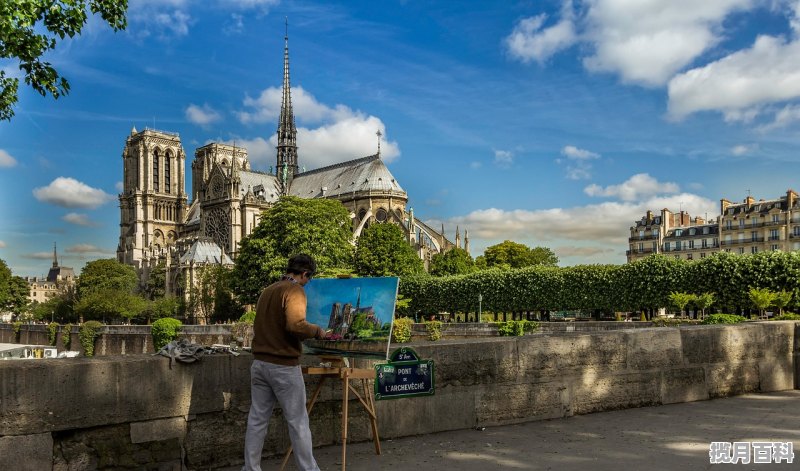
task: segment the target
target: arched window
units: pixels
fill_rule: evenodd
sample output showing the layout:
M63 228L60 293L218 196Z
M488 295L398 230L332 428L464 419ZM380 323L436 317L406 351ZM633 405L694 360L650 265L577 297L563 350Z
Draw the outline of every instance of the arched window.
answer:
M376 212L376 217L377 221L381 222L385 222L387 219L388 214L387 213L385 209L381 208Z
M358 217L359 221L362 221L366 215L367 212L366 209L362 208L363 209L360 209L358 213Z
M171 179L170 180L171 172L170 166L171 164L171 160L172 156L170 152L167 152L165 159L164 187L164 191L167 193L170 193Z
M154 191L159 192L159 165L160 167L159 151L157 148L154 152L153 161L153 185Z

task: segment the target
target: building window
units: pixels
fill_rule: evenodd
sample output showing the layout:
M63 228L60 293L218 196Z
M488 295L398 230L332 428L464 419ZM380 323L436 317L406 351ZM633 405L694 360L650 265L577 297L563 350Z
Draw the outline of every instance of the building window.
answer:
M696 229L692 228L689 231L689 235L693 235L692 236L696 234Z
M676 241L675 244L675 250L681 250L681 241Z
M704 227L703 228L703 234L708 234L710 229L708 229L710 228L706 226Z
M752 231L751 234L751 241L757 241L758 239L758 235L757 231Z
M770 232L770 240L779 240L779 231L776 229L771 229Z
M739 227L742 228L745 226L745 221L744 219L740 219L739 222Z
M652 232L652 236L654 237L658 237L659 233L658 229L653 229Z
M665 242L665 251L667 251L667 252L671 250L671 246L670 242Z
M643 245L644 245L643 243L639 243L638 246L638 250L639 252L643 252L644 250Z
M781 222L779 220L780 216L777 214L773 214L772 217L772 221L773 223L777 223Z
M731 220L727 220L726 223L726 229L730 230L731 228L732 230L732 222Z
M772 244L771 249L772 251L776 251L779 250L779 246L776 244Z
M690 240L688 243L688 247L689 249L693 249L694 247L694 240Z
M167 193L170 193L170 188L171 184L170 175L171 155L167 154L165 161L164 187L164 191Z
M385 209L381 208L376 212L376 217L377 221L381 222L385 222L387 219L387 213Z
M752 247L751 248L751 253L755 254L756 253L758 252L758 247L754 246Z
M701 242L701 246L702 248L706 248L707 246L707 239L702 239Z
M795 226L793 229L793 235L796 236L800 236L800 226Z
M676 229L674 235L678 237L682 236L683 231L681 230L683 229Z
M744 249L745 248L741 247L739 249L739 254L744 254Z
M642 239L643 239L645 235L645 231L644 230L640 230L639 233L639 238Z
M706 257L706 253L705 252L701 252L700 254L700 258L703 259Z
M159 155L158 150L155 150L153 160L153 186L155 192L159 191Z
M759 219L758 217L753 217L751 220L751 224L754 228L755 227L758 225Z
M693 254L689 253L688 255L687 253L687 260L692 260L693 258Z

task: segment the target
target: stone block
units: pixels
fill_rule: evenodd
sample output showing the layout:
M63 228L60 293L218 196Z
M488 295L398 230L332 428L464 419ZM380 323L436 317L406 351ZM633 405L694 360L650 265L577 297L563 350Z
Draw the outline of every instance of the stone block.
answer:
M438 345L431 352L431 356L423 355L424 350L415 350L424 359L432 358L435 363L436 387L459 386L468 386L486 384L493 384L516 383L520 372L519 364L520 354L517 348L517 342L510 339L489 339L481 342L449 343L445 345Z
M0 469L19 471L38 471L52 468L53 454L53 439L50 433L38 433L40 434L9 436L0 436Z
M391 399L376 401L376 405L379 429L379 435L383 438L390 438L410 435L427 434L441 431L462 429L474 427L477 423L476 412L476 397L481 387L456 387L439 388L437 383L436 395L411 398Z
M564 417L572 414L568 388L564 382L544 382L513 385L502 388L484 388L478 391L476 408L477 422L480 425L494 425Z
M718 363L704 366L709 394L709 398L724 397L759 391L760 376L757 362L748 362L746 363Z
M705 370L701 367L693 367L689 368L676 368L663 371L661 381L661 403L666 404L707 400L709 397L708 389L705 378Z
M795 367L792 354L785 354L775 358L764 359L758 362L760 392L766 392L779 391L793 389L795 381L794 374Z
M176 438L181 441L185 438L186 432L186 420L182 417L159 419L142 422L134 422L130 424L130 434L131 442L135 444L153 441L158 441Z
M678 329L681 334L683 354L686 363L691 365L739 362L764 358L765 348L768 344L767 333L771 328L763 324L754 324L752 325L728 325L696 326L692 328ZM773 339L779 337L777 331L773 330ZM782 339L779 343L784 344L787 339ZM772 348L771 344L768 348ZM778 348L786 348L782 346Z
M567 374L581 376L589 372L610 371L624 371L626 367L626 337L624 332L615 332L601 332L589 334L580 333L525 336L518 339L520 368L522 381L546 381L560 378Z
M661 372L647 372L623 374L603 375L590 372L573 382L571 395L573 414L580 414L661 404Z
M627 367L632 370L642 370L678 367L683 364L681 341L681 335L678 329L666 328L649 328L625 332L625 344L627 348Z

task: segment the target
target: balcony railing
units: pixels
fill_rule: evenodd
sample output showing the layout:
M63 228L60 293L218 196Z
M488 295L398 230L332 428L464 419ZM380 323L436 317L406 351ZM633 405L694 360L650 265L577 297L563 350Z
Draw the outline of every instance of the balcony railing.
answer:
M764 237L752 237L748 239L733 240L727 241L722 241L722 245L725 246L734 245L749 244L753 243L762 242L765 240Z

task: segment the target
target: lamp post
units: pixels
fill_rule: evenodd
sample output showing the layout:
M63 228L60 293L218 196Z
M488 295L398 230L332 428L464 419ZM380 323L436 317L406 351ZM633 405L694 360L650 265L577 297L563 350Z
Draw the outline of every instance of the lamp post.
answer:
M482 304L482 295L483 294L479 293L478 298L479 305L478 314L478 319L475 320L478 322L482 321L481 320Z

